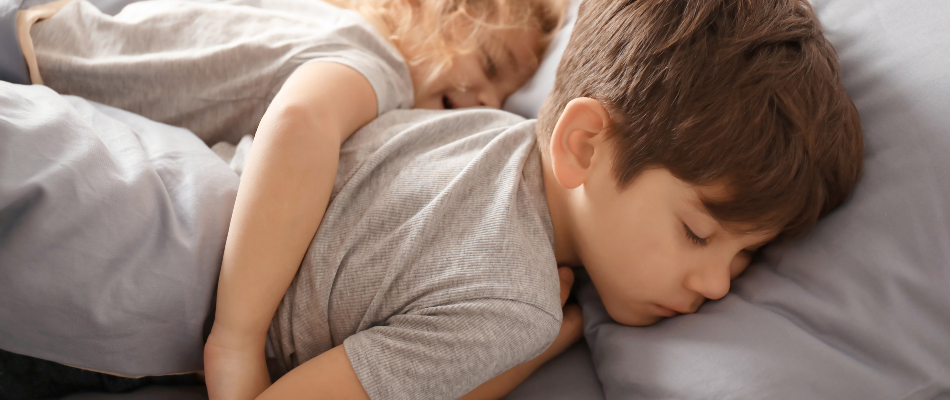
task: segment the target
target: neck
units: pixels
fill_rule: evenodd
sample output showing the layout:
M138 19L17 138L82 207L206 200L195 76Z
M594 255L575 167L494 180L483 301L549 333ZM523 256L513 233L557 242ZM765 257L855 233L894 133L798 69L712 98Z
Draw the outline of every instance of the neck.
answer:
M570 205L570 199L571 191L560 184L555 176L548 156L542 150L541 159L544 185L546 198L554 232L555 255L558 266L580 266L581 262L575 250L574 227Z

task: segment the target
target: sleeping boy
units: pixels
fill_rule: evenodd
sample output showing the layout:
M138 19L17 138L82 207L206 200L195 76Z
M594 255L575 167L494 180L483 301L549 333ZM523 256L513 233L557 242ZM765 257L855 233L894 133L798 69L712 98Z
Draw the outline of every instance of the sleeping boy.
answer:
M337 174L331 193L309 199L322 221L314 238L291 238L271 229L275 241L306 240L310 245L296 273L279 280L267 267L229 268L229 260L239 256L230 236L219 283L218 312L206 350L207 368L234 354L262 354L264 328L241 322L246 309L276 310L266 338L274 353L271 372L279 378L258 398L362 398L385 399L456 398L463 395L499 397L528 375L512 368L575 339L581 323L577 310L562 310L558 267L585 267L612 318L625 325L650 325L666 317L695 312L705 300L722 298L759 248L773 239L798 236L850 195L862 171L863 147L858 114L840 82L837 60L809 5L802 1L719 0L702 2L589 0L582 5L573 35L537 122L490 110L393 112L372 122L343 142L338 170L310 171L314 174ZM267 227L232 220L231 232ZM235 210L263 210L267 204L240 204Z

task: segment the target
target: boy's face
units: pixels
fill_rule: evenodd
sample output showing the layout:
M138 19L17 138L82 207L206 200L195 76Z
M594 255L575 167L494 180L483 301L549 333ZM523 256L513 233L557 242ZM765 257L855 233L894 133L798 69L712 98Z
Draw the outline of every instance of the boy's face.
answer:
M517 31L503 35L496 35L497 39L491 42L489 46L468 54L458 55L453 58L451 68L438 75L429 85L423 85L429 70L429 65L410 66L416 93L414 108L431 109L448 109L484 106L500 108L506 98L526 83L537 69L534 51L537 47L539 34L532 31Z
M695 312L706 299L719 299L728 292L731 280L737 277L748 265L754 252L775 236L774 232L743 234L731 233L705 211L700 199L700 194L713 198L722 191L721 187L694 187L678 179L665 169L644 170L627 188L619 191L608 165L591 165L594 170L585 186L586 204L576 210L575 227L577 254L594 282L610 315L624 325L650 325L666 317Z
M608 136L609 114L600 102L589 98L577 98L567 104L551 134L548 150L542 159L546 194L555 234L555 255L560 265L584 265L596 287L608 312L617 322L627 325L650 325L666 317L695 312L706 299L719 299L728 292L731 281L747 267L754 252L777 235L775 231L736 234L745 226L731 225L729 230L707 213L701 199L725 200L725 185L693 186L677 178L665 168L650 168L641 172L623 188L619 187L613 169L613 142Z

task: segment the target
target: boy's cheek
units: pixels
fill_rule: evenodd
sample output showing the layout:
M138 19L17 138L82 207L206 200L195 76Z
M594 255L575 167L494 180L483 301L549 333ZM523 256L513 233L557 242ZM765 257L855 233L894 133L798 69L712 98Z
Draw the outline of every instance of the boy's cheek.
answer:
M639 326L654 323L647 312L645 303L635 300L626 294L630 292L637 290L632 288L626 293L622 290L622 286L617 285L618 282L607 276L607 282L600 282L592 276L592 280L608 313L616 322L630 326Z
M660 321L663 317L647 312L647 310L636 307L622 307L611 307L606 309L608 313L614 321L623 325L630 326L647 326L652 325Z

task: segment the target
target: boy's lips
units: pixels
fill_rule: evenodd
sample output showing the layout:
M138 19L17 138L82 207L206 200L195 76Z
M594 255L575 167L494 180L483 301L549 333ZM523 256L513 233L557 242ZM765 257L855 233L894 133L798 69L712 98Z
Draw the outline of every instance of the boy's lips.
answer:
M668 317L672 317L677 315L680 314L680 313L672 309L656 304L654 304L655 308L657 309L660 316Z
M691 314L696 311L693 307L668 307L657 304L653 304L660 310L661 315L669 317L678 315L687 314Z

